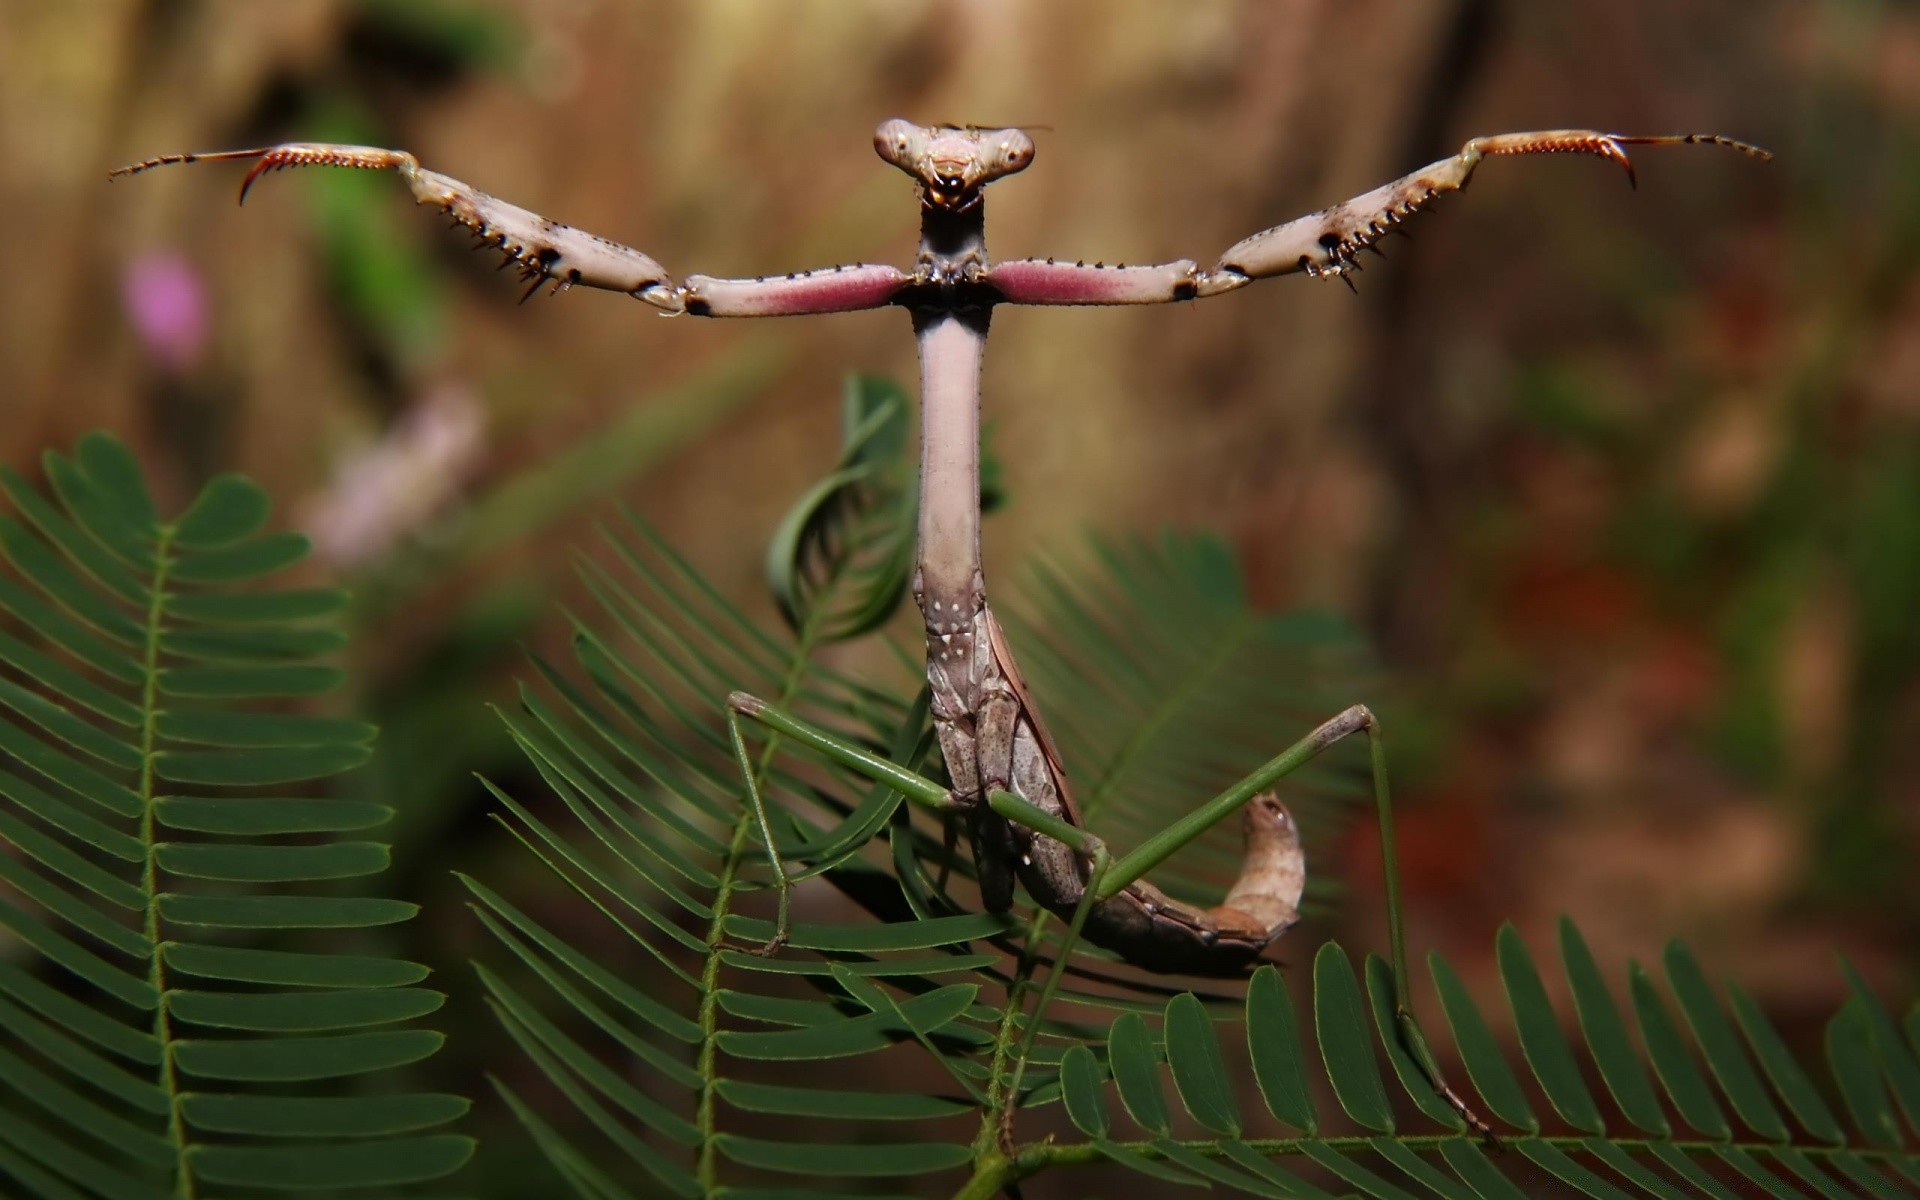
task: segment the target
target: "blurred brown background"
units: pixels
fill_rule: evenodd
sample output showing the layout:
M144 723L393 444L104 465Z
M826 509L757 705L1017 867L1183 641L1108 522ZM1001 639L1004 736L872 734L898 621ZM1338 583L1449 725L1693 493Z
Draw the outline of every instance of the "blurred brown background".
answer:
M1635 132L1717 131L1773 148L1770 166L1713 150L1643 150L1639 191L1593 160L1494 162L1346 289L1288 278L1203 304L1128 311L1003 311L989 353L986 406L1012 502L986 531L995 580L1090 530L1213 526L1231 535L1262 603L1331 605L1364 627L1388 669L1380 696L1404 817L1414 941L1483 967L1503 918L1545 950L1556 914L1576 915L1605 964L1688 937L1712 971L1740 976L1790 1028L1831 1011L1840 949L1894 996L1914 995L1920 687L1920 11L1859 1L1564 4L1455 0L1134 3L893 0L770 2L0 1L0 199L13 286L0 290L1 455L19 466L99 425L130 440L176 500L211 472L238 467L260 478L358 596L357 704L387 731L368 789L401 806L396 891L437 905L418 951L452 970L474 945L446 872L518 870L469 773L516 779L513 751L481 701L507 699L525 646L561 637L572 548L624 498L768 619L758 557L778 512L832 460L843 373L914 371L905 317L892 312L778 323L669 320L607 293L530 299L383 177L317 170L269 178L235 211L239 168L215 164L106 184L107 167L153 154L304 139L393 145L501 197L643 248L678 273L740 274L909 257L917 219L909 185L868 149L879 118L1043 125L1035 168L991 193L994 251L1132 261L1213 257L1244 234L1373 186L1490 131L1575 126ZM1351 883L1341 931L1378 941L1373 835L1362 823L1339 870Z

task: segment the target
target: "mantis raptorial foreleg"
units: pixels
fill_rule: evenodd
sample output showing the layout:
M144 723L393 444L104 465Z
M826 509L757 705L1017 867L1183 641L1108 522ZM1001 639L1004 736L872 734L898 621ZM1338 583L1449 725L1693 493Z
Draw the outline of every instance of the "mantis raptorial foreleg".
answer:
M1480 162L1487 157L1550 154L1592 155L1620 163L1635 186L1637 181L1626 145L1720 145L1763 160L1771 157L1769 151L1719 135L1625 136L1579 129L1495 135L1471 139L1454 155L1336 205L1253 234L1230 247L1213 266L1203 271L1189 259L1151 266L1123 266L1019 259L995 264L985 277L1008 303L1035 305L1112 305L1145 304L1202 298L1236 290L1258 279L1299 272L1316 279L1338 279L1352 287L1351 273L1360 270L1360 252L1379 253L1376 243L1445 194L1464 189Z
M321 166L392 170L399 174L419 203L437 207L484 245L503 252L506 265L518 266L529 283L523 300L549 283L556 294L576 285L626 293L667 314L687 313L713 317L798 315L875 308L890 304L912 276L885 265L845 265L748 280L693 275L677 283L658 262L636 249L552 220L489 195L457 179L424 169L408 152L374 147L326 143L288 143L270 147L210 153L165 155L113 170L108 177L138 174L160 166L222 160L253 161L238 190L241 203L259 176L290 167Z

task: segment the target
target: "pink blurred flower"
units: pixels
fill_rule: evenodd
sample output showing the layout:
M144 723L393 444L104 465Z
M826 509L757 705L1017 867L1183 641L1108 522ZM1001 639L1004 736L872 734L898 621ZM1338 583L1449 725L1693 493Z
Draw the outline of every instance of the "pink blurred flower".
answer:
M353 451L337 464L331 484L307 504L303 521L321 557L345 569L364 568L395 551L406 542L429 534L435 521L458 503L464 485L480 466L487 445L485 412L477 397L463 384L447 383L432 390L395 422L384 436Z
M175 253L158 252L139 255L126 267L122 279L122 303L133 328L148 352L168 371L183 372L197 364L208 342L209 328L205 290L199 273L187 259Z

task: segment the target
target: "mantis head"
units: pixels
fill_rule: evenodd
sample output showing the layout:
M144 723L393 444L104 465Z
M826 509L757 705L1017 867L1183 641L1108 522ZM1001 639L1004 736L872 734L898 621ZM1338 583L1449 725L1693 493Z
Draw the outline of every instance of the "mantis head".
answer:
M916 180L924 204L954 213L969 209L979 202L981 188L990 181L1023 170L1034 158L1034 141L1020 129L915 125L896 117L880 124L873 137L877 154Z

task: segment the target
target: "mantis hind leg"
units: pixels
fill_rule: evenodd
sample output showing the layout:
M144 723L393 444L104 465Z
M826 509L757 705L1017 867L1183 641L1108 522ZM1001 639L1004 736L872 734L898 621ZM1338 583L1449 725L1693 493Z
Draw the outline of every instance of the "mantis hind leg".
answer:
M1492 1140L1493 1130L1447 1082L1412 1011L1407 980L1404 922L1400 895L1397 846L1385 754L1378 718L1364 705L1355 705L1338 714L1259 768L1124 857L1112 861L1098 837L1060 821L1018 797L999 791L990 798L995 811L1008 819L1070 844L1091 863L1084 895L1075 909L1055 965L1037 1002L1015 1066L1008 1104L1012 1106L1030 1046L1063 973L1058 967L1066 962L1090 913L1098 905L1112 901L1147 872L1224 819L1267 794L1274 785L1337 742L1364 731L1369 743L1371 776L1381 835L1383 869L1387 892L1389 951L1396 1033L1433 1088L1479 1135Z

